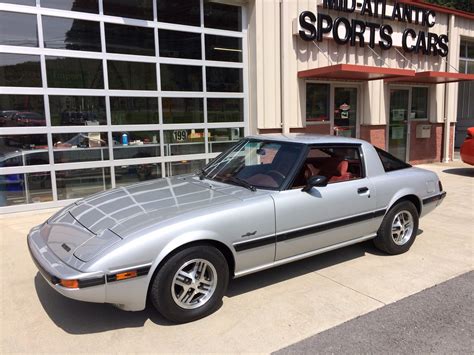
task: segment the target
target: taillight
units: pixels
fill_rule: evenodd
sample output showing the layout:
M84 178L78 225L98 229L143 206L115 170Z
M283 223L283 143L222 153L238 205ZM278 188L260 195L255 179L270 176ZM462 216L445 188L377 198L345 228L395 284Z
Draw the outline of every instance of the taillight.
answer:
M439 181L439 191L442 192L443 191L443 187L441 181Z

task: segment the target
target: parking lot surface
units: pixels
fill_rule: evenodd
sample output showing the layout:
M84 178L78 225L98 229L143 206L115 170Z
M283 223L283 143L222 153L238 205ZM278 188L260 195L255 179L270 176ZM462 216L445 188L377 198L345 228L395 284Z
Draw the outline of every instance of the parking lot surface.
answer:
M185 325L173 325L162 318L150 307L141 312L124 312L109 305L84 303L67 299L53 291L38 273L28 254L25 238L30 228L44 221L53 210L0 215L0 353L23 352L63 353L68 352L255 352L268 353L277 350L462 274L473 270L474 169L460 162L420 166L438 172L448 194L441 206L421 221L419 235L409 253L397 256L387 256L375 249L370 241L248 276L231 282L222 307L210 317Z

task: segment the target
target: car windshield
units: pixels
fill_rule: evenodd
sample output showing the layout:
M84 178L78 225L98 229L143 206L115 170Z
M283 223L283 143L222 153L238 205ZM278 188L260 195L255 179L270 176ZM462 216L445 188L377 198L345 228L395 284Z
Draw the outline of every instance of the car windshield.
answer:
M303 151L305 146L301 144L268 141L251 139L244 139L238 143L232 148L212 162L202 170L201 177L245 187L254 190L258 188L277 190L281 189L288 177L294 170L294 166L297 162Z

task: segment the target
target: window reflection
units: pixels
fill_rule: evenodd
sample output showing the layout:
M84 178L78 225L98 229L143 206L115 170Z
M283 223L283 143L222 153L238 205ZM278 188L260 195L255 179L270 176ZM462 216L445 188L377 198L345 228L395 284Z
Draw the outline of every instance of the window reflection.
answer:
M43 96L35 95L0 95L0 127L32 126L43 126L46 124L44 112L44 107Z
M204 21L205 27L227 30L236 31L242 31L241 14L241 7L224 4L209 0L204 0Z
M206 77L207 91L212 92L243 92L243 84L242 69L234 68L208 67L206 67Z
M40 61L40 56L18 54L0 53L0 86L29 87L41 87L42 85Z
M416 119L428 119L428 87L412 87L412 98L411 117L409 118Z
M163 123L167 124L182 123L203 123L204 119L203 114L203 99L199 98L162 98Z
M149 131L145 132L141 131L131 131L127 132L113 132L114 150L114 159L131 159L153 157L161 156L160 143L160 138L159 131Z
M116 187L124 186L143 181L160 178L162 176L161 171L161 164L157 163L148 163L150 164L145 164L122 166L116 166L115 171Z
M306 122L324 122L329 121L329 84L321 84L308 83L306 86L306 95L307 99L306 104Z
M176 130L172 130L164 131L165 155L181 155L194 154L205 153L205 147L204 143L205 139L205 135L204 130L190 129L178 129Z
M37 24L36 15L25 14L12 12L0 11L0 45L22 46L33 47L38 47Z
M194 26L200 26L200 0L157 0L157 9L158 21L179 24Z
M84 133L67 133L53 134L53 141L54 159L55 163L64 163L90 161L97 161L108 160L109 156L107 138L107 133L99 132L94 132Z
M45 48L62 49L93 51L100 52L101 50L100 26L98 22L80 20L46 16L42 16L44 44Z
M126 90L157 90L156 79L156 65L152 63L122 62L124 61L107 61L108 68L109 84L109 89Z
M96 125L106 125L105 102L104 97L76 96L49 96L51 123L53 126Z
M238 62L242 62L242 38L229 37L210 35L205 35L206 51L206 60L223 61Z
M209 129L209 152L211 153L222 152L230 148L244 136L244 132L243 128L219 128L217 129Z
M160 56L165 57L185 58L194 59L201 59L201 33L183 32L159 29L158 33L159 37L159 46Z
M36 6L36 0L2 0L2 2L7 3L15 4L19 5L23 5Z
M110 100L111 108L112 124L116 125L125 124L159 124L158 111L158 103L157 98L127 97L111 97Z
M118 53L154 56L155 54L154 30L150 28L146 28L135 26L129 26L113 24L107 24L106 22L105 27L107 52L112 53Z
M153 0L103 0L104 14L108 15L124 17L141 19L146 20L153 20Z
M46 56L46 63L48 87L69 88L102 89L104 88L103 81L103 76L102 61L94 59L56 57Z
M166 163L165 166L167 176L171 176L194 173L202 168L206 165L205 160L190 160L192 161L186 160L188 161L184 161L170 162Z
M208 122L243 122L243 99L233 98L226 99L220 98L208 98L207 101L207 106Z
M182 65L160 64L161 84L161 89L165 91L202 91L202 68L199 66L186 66Z
M22 166L37 165L49 164L47 136L45 135L4 135L0 136L0 167Z
M85 12L92 13L99 13L98 4L98 0L41 0L41 6L51 8L65 10Z
M53 199L51 185L51 177L49 172L37 172L33 173L17 174L0 175L0 206L10 206L24 204L36 203L52 201Z
M84 169L72 170L56 171L56 178L58 197L59 200L81 198L97 192L103 191L111 187L110 168L94 168L90 169Z

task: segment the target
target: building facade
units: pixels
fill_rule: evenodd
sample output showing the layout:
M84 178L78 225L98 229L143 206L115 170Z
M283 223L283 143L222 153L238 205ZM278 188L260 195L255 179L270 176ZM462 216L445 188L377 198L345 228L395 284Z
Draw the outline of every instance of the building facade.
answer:
M0 0L0 213L65 205L78 198L106 189L149 179L196 171L240 138L248 134L278 132L312 132L351 136L365 139L403 159L415 163L448 160L454 144L457 118L464 126L473 124L472 75L474 71L474 15L411 2L377 1L249 0Z

